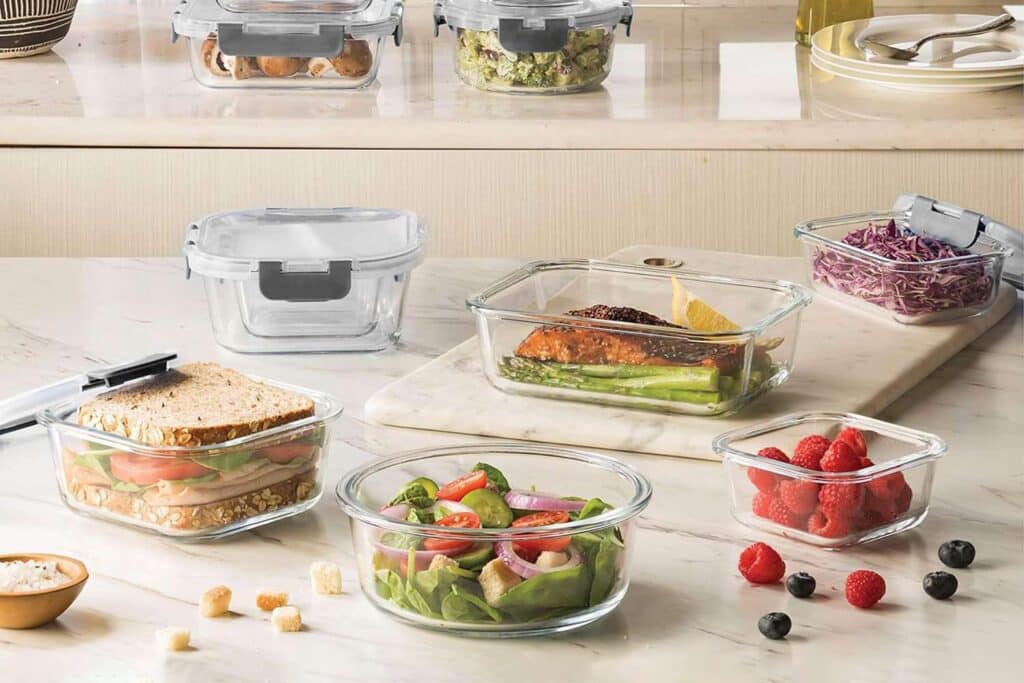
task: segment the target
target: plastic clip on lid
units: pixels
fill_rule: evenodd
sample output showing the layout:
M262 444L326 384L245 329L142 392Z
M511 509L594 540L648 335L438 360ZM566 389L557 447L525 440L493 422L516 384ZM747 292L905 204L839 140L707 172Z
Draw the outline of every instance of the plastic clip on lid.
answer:
M167 371L171 364L177 357L176 352L155 354L127 363L93 369L83 374L67 378L54 384L32 390L0 402L0 435L36 425L35 415L41 410L51 405L74 397L84 391L102 386L115 387L132 380L159 374Z
M1019 231L975 211L944 203L922 195L905 194L899 196L892 207L894 211L906 214L909 228L916 234L928 236L957 247L968 248L973 245L982 232L1013 250L1004 259L1003 278L1018 288L1024 287L1024 235Z
M351 261L330 261L326 271L306 271L289 269L280 261L259 262L259 290L268 300L298 302L332 301L345 298L351 290L351 277L352 265Z

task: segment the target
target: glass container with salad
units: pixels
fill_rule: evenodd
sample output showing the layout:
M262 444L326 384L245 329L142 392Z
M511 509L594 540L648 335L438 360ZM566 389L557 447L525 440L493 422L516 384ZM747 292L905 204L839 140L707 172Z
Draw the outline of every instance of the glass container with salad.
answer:
M352 521L352 532L362 589L377 607L415 625L471 635L516 636L556 632L583 626L614 610L628 588L636 518L649 502L652 486L640 473L612 459L569 449L512 443L497 443L415 451L371 463L346 475L336 488L339 502Z
M514 393L698 415L717 415L735 412L755 398L786 381L792 371L800 312L811 300L807 289L787 282L734 278L686 271L585 260L560 260L529 263L466 302L476 315L485 372L495 387Z

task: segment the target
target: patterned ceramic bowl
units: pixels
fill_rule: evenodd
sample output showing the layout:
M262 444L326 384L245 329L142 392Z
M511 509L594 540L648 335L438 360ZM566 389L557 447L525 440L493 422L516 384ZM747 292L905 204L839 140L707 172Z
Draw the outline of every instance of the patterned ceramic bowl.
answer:
M43 53L49 50L66 36L70 27L78 0L0 0L0 59L22 57Z

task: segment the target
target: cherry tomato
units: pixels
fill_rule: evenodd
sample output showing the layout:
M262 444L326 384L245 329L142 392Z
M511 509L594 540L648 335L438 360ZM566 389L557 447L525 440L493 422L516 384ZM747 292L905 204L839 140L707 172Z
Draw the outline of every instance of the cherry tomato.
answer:
M313 443L298 441L265 447L259 450L258 455L264 457L273 462L281 464L286 463L298 458L309 458L313 456L318 446Z
M487 481L486 473L483 471L475 471L464 475L450 482L439 489L436 497L440 500L448 500L459 501L470 491L486 487Z
M161 480L177 480L201 477L214 471L191 460L180 458L146 456L118 452L111 455L110 462L112 474L119 480L142 486L152 485Z
M459 555L472 547L473 542L456 539L429 538L424 541L425 550L441 551L447 554ZM465 512L448 515L435 522L433 526L439 526L453 528L478 528L482 527L480 517L474 513Z
M513 521L511 527L516 528L527 528L540 527L569 522L570 518L566 511L547 511L530 514L519 518ZM571 536L560 537L537 539L522 539L516 541L516 545L520 548L527 551L562 551L571 543Z
M540 554L541 550L533 548L525 547L517 542L512 544L512 547L515 553L523 559L531 563L535 563Z

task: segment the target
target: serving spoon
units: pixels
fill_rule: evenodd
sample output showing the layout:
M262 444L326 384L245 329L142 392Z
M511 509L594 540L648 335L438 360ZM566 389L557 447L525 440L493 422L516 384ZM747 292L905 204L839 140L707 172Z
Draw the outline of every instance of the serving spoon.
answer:
M1006 12L996 17L976 25L959 29L938 32L927 35L906 48L899 48L867 38L863 38L862 42L870 51L878 56L907 61L915 60L924 44L937 39L961 37L981 34L1001 29L1014 23L1016 18Z

